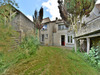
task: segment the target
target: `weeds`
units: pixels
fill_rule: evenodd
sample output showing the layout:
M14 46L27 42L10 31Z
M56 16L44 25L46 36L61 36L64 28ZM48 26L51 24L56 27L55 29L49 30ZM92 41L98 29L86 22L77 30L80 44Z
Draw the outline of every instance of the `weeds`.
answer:
M21 49L26 50L27 53L31 55L35 53L36 53L36 51L39 47L39 43L38 39L32 36L28 37L25 37L23 42L22 43L20 47Z
M37 49L39 48L39 43L38 39L32 36L28 37L25 37L23 41L19 47L15 50L16 49L11 49L11 45L15 44L14 43L13 39L11 39L12 36L16 36L17 38L18 35L16 31L15 33L14 29L13 31L11 27L6 26L2 24L0 24L0 74L3 72L12 65L19 62L23 59L26 59L35 54Z
M99 55L98 50L99 52L98 48L96 49L93 47L92 47L88 55L86 52L84 55L85 60L89 62L91 65L95 67L99 65L98 64L100 60L99 61L100 57L97 55Z

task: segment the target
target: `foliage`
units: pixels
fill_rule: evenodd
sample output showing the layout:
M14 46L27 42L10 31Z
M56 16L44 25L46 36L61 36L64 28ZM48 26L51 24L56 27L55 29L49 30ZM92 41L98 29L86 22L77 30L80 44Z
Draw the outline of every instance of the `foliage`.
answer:
M14 1L16 0L0 0L0 22L3 22L5 26L6 24L7 26L8 22L9 24L13 16L11 14L14 12L15 8L14 10L13 6L18 7L18 4Z
M6 69L10 63L7 62L11 60L8 58L12 58L7 56L10 56L10 51L14 49L11 48L14 43L15 43L13 39L10 37L15 36L17 36L17 32L16 32L13 30L12 29L9 25L5 26L1 21L0 26L0 73L4 71L4 69ZM13 57L13 56L12 55L12 57Z
M100 52L99 48L100 49L99 47L96 48L92 47L89 53L90 54L85 53L84 57L86 61L88 61L91 65L95 67L99 65L98 64L100 63L100 55L99 50Z
M0 0L0 6L4 5L9 4L13 5L18 6L18 5L15 0Z
M34 54L39 47L39 43L38 39L32 36L28 36L30 37L25 37L20 47L22 48L20 49L28 50L28 52L30 55Z
M95 0L65 0L64 5L65 7L63 8L65 8L67 13L65 14L69 13L75 16L79 16L80 18L84 15L89 15L89 14L92 10L94 6L95 2ZM63 6L61 4L63 3L59 0L58 0L59 6ZM61 9L60 8L60 10L61 10Z
M93 8L95 3L94 0L65 0L65 2L66 8L68 13L73 14L76 16L80 15L81 18L82 16L83 15L87 15L91 12Z
M5 50L7 51L0 51L0 73L4 72L7 68L14 64L18 63L19 62L23 59L27 59L34 55L35 55L36 51L39 47L39 43L37 39L31 36L32 37L26 37L21 44L16 50L9 51Z
M13 36L17 36L15 37L19 36L16 31L13 30L11 26L12 25L4 25L4 23L2 22L0 22L0 75L1 75L2 71L3 72L9 67L16 63L17 63L23 59L26 59L30 57L35 54L36 51L39 46L39 42L38 42L37 38L33 37L28 37L24 39L21 45L22 46L19 46L16 50L11 47L15 44L14 38L13 40L12 38ZM28 49L28 53L27 55L27 50ZM29 47L27 48L25 47Z
M34 32L36 36L38 35L40 41L40 30L43 26L42 22L43 16L43 8L41 7L40 11L39 9L39 14L37 10L35 10L33 17L34 28ZM39 30L39 34L36 33L37 28Z
M58 0L58 2L59 6L58 6L60 13L60 15L64 21L66 25L66 26L75 25L76 28L73 28L76 33L77 31L77 23L79 20L81 25L81 23L82 17L86 15L86 16L90 16L89 15L93 8L95 3L95 0L64 0L64 5L62 0Z
M12 30L12 28L8 25L6 26L2 23L0 23L0 51L12 50L11 49L11 44L12 46L14 42L11 38L12 36L16 36L17 38L17 34L18 35L16 31Z

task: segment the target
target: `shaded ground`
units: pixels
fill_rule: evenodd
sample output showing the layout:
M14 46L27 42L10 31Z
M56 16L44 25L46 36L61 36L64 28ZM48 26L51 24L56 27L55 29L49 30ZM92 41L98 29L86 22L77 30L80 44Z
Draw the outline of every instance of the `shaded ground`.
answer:
M40 47L40 50L38 50L36 55L35 55L30 58L21 60L21 61L14 65L13 65L7 70L6 71L4 75L100 75L100 74L98 74L97 70L96 70L90 66L85 62L81 59L83 58L81 58L74 53L68 50L60 48L54 47Z

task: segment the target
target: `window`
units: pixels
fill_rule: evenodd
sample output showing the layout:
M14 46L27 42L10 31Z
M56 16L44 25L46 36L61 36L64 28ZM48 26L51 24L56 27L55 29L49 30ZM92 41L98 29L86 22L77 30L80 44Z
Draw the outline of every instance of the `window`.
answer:
M45 38L48 38L48 34L47 35L46 33Z
M58 25L58 30L63 30L68 28L64 25Z
M44 34L42 34L42 43L44 40Z
M73 40L72 36L68 36L68 43L73 43Z
M44 25L42 29L43 30L47 30L47 25Z

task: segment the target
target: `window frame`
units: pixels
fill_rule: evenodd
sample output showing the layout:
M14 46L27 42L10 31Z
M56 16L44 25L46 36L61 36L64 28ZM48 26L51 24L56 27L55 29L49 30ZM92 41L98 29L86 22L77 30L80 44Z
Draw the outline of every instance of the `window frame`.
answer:
M58 30L67 30L67 27L63 24L59 24L58 26Z
M73 36L72 35L68 35L67 39L68 37L67 41L68 40L69 45L70 44L73 44Z

